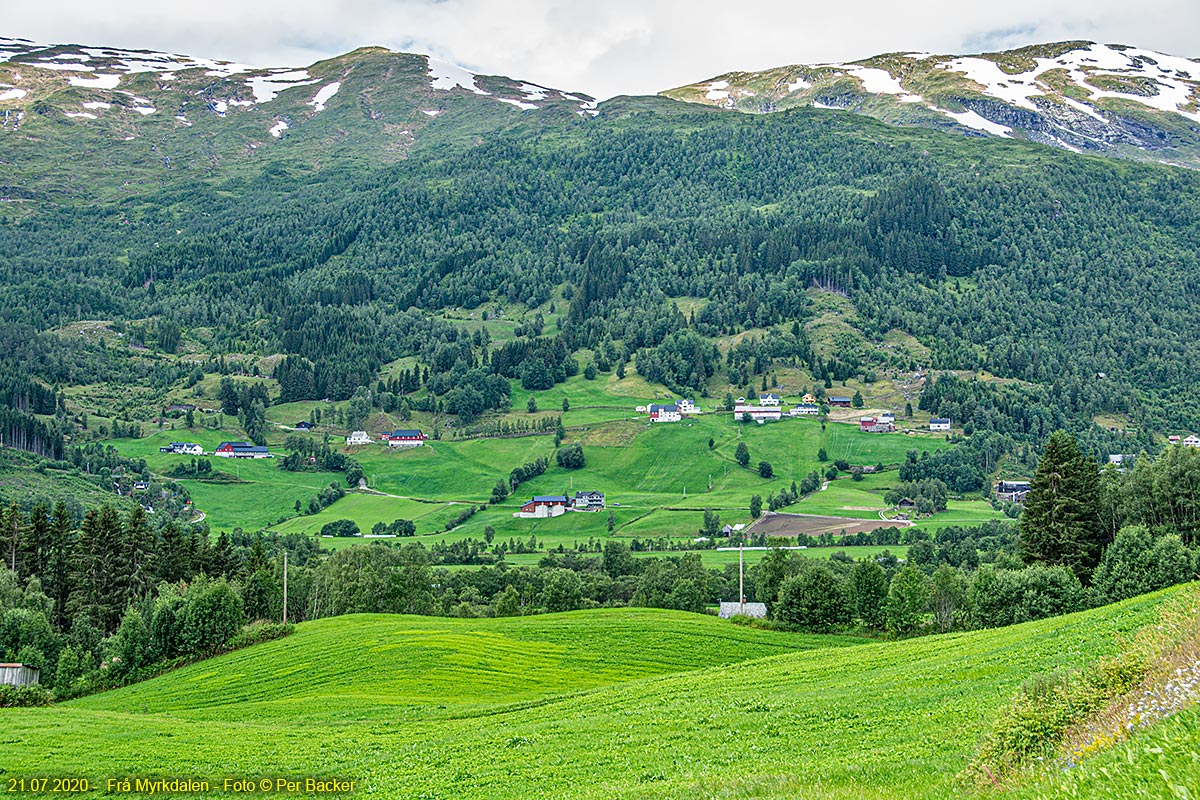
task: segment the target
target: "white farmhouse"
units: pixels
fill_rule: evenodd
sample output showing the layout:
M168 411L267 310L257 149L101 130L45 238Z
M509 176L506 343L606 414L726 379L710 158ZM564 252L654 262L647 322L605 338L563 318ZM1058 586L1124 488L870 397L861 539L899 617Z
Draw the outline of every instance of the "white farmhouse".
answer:
M371 437L369 435L366 431L354 431L351 435L346 438L346 445L348 446L367 445L372 443Z
M949 431L951 428L951 420L947 418L933 418L930 420L929 429L931 431Z
M677 404L666 405L653 404L649 406L649 415L651 423L670 422L678 422L682 419L679 407Z

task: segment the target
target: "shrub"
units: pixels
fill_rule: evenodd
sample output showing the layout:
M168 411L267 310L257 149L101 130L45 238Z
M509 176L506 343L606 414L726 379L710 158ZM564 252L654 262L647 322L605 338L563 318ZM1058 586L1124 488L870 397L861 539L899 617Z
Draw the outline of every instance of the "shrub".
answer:
M51 693L41 685L13 686L5 684L0 686L0 708L8 708L42 706L49 705L52 699Z
M359 536L360 530L356 523L352 520L346 519L340 519L325 524L321 529L320 533L322 536L343 537Z
M559 449L556 454L556 461L559 466L566 469L579 469L585 466L586 460L582 446L579 444L571 444Z

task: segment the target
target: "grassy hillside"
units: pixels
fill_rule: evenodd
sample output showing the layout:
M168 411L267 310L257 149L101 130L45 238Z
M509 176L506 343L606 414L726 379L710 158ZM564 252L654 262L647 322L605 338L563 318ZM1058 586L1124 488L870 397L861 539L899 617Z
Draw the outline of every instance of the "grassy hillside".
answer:
M398 797L900 797L954 797L960 792L954 776L973 755L977 742L1009 695L1031 674L1081 666L1121 648L1121 637L1152 621L1165 592L1089 612L1002 629L842 647L850 641L747 630L710 618L661 611L597 611L529 618L461 621L377 616L338 618L302 625L294 636L189 667L133 687L51 708L10 711L0 717L0 738L23 743L5 759L9 776L43 772L51 753L57 770L98 780L111 774L175 775L217 780L223 776L314 775L355 779L357 789Z
M350 495L312 516L297 516L295 508L331 482L344 483L341 473L284 472L275 460L214 461L214 467L237 476L240 484L181 479L213 529L274 527L278 532L315 534L329 521L352 518L366 534L376 522L410 518L416 523L418 536L436 541L483 537L483 527L492 526L498 537L527 539L531 533L551 547L608 535L606 514L572 514L549 520L517 520L511 516L531 495L568 493L592 488L605 492L616 517L614 535L631 538L694 538L705 508L718 509L727 523L747 522L750 495L778 493L813 470L826 468L816 457L823 447L831 458L869 465L902 462L908 449L935 451L949 446L944 438L927 434L872 435L860 432L856 425L829 423L823 431L816 419L790 419L761 426L736 423L727 414L711 414L678 424L652 426L643 418L582 423L569 431L567 442L583 442L588 465L569 471L552 464L545 474L520 486L507 502L486 509L449 533L443 528L465 503L486 503L493 486L518 465L543 457L554 459L553 437L545 435L513 438L431 441L421 449L397 450L375 445L353 448L376 495ZM786 510L872 520L886 507L882 494L899 478L893 470L856 482L844 477ZM152 470L162 473L188 458L157 452L160 445L183 438L211 450L222 440L237 437L228 431L162 430L141 439L114 441L123 456L145 459ZM570 387L584 415L603 410L632 417L636 400L606 394L578 381ZM985 502L973 501L959 504L953 522L978 522L998 515ZM733 456L739 441L750 447L752 469L738 466ZM773 479L760 478L756 464L768 459L777 473ZM949 516L928 523L951 524ZM564 416L574 426L576 410Z

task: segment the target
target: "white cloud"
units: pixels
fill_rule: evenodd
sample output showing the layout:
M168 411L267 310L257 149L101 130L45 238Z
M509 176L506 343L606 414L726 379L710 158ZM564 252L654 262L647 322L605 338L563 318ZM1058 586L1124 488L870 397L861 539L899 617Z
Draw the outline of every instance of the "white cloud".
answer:
M737 6L713 0L609 0L599 4L568 0L256 0L212 0L196 5L127 0L63 0L53 4L22 3L6 10L3 35L25 37L48 43L67 42L169 51L267 66L300 66L362 46L376 44L400 50L424 52L483 73L495 73L603 97L621 93L651 93L737 69L759 69L786 64L849 61L892 50L966 53L1064 39L1116 42L1192 57L1200 24L1200 5L1191 0L1166 0L1153 4L1134 4L1124 0L1092 0L1082 13L1077 0L1018 0L988 5L936 0L902 3L861 0L856 3L812 4L767 0Z

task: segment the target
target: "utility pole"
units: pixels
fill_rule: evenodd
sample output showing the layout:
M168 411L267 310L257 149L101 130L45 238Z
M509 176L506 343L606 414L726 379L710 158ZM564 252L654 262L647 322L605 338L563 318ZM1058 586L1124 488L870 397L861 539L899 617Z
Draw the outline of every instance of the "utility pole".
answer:
M283 604L282 621L285 626L287 623L287 601L288 597L287 584L287 568L288 562L286 549L284 550L283 567Z
M745 598L744 593L744 539L739 545L739 601L744 607L740 610L744 611Z

